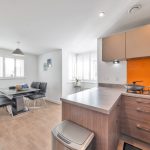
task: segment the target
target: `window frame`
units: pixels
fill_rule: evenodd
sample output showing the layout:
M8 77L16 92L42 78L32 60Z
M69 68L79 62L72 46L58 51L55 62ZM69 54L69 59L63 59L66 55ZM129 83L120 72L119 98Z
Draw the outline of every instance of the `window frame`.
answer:
M0 77L0 80L5 80L18 79L24 79L25 78L25 59L23 58L10 56L8 55L0 55L1 58L2 56L3 62L3 70L2 77ZM5 60L6 58L10 58L14 59L14 77L6 77L5 72ZM16 60L18 59L23 60L24 62L24 76L22 77L17 77L16 74Z
M76 73L76 78L80 80L81 82L96 83L97 83L97 78L96 80L92 80L92 75L91 71L92 71L91 67L92 55L95 54L96 56L96 63L97 61L97 53L95 52L88 52L84 53L76 54L76 71L75 75ZM79 77L78 70L78 62L80 59L83 60L83 57L86 55L88 55L89 59L89 63L88 61L89 65L89 75L88 73L89 79L84 79L84 71L81 72L81 77ZM84 65L83 61L81 63L82 67L81 67L83 71ZM69 80L70 82L74 80ZM97 66L96 69L97 71Z
M88 83L97 83L97 79L96 80L93 80L91 79L91 60L92 60L92 54L94 54L94 53L97 54L96 52L86 52L86 53L81 54L81 55L83 55L82 58L84 55L89 55L89 79L87 80L87 79L84 79L84 76L82 71L82 79L81 82L88 82ZM84 67L82 62L82 67ZM97 67L96 68L97 69ZM79 55L80 55L80 54ZM96 61L97 62L97 61Z
M75 82L76 78L77 78L77 57L75 53L70 53L70 54L68 54L68 70L69 70L68 72L68 80L69 80L69 82ZM72 76L70 76L70 72L69 71L70 71L69 69L70 69L70 64L69 63L70 63L70 58L72 59L72 62L71 63L72 63L72 68L71 71L74 73L71 73L72 74ZM73 61L75 61L75 64L72 63ZM73 60L73 59L75 59ZM74 70L74 71L73 71ZM70 78L71 77L71 78Z
M4 60L3 56L0 56L1 59L2 57L2 76L0 76L0 78L3 78L4 74Z
M15 57L15 78L24 78L25 76L25 63L24 59L16 58ZM16 62L18 61L16 60L22 60L23 62L23 76L17 76L17 67L16 66L17 66Z

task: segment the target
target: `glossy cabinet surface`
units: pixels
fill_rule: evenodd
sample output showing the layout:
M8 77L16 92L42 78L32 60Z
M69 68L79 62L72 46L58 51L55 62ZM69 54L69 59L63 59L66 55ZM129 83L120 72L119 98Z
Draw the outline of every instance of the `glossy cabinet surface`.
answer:
M145 57L149 57L150 55L150 25L147 25L142 27L126 32L126 57L127 59L132 58Z
M112 61L116 59L118 60L122 60L134 58L150 57L150 25L146 25L135 29L130 30L126 32L122 33L107 37L102 39L102 60L105 61Z
M105 61L112 61L117 59L118 61L118 59L121 60L125 59L125 33L120 33L122 34L119 34L108 37L102 39L102 60Z

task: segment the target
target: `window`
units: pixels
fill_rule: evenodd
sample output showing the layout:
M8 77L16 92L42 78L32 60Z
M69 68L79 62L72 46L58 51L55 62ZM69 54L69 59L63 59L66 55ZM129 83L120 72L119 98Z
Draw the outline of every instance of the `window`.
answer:
M82 71L83 77L82 79L85 80L90 80L90 55L88 54L84 54L83 57L82 61L83 69Z
M90 65L91 71L90 70L91 75L91 80L95 80L93 81L97 80L97 55L94 53L92 53L91 56L90 62L91 61L90 63L91 67Z
M87 52L89 53L78 54L73 57L69 57L69 80L75 79L76 78L83 81L96 81L97 79L97 56L96 52Z
M97 57L96 53L92 53L93 52L89 53L79 54L77 56L77 78L83 81L96 81L97 79Z
M5 58L5 77L14 77L15 73L15 63L14 58Z
M83 66L82 61L83 57L82 59L82 55L77 55L77 79L82 80L82 77L83 73L82 75L83 70Z
M74 54L69 54L69 60L68 64L69 72L69 80L75 80L76 76L76 55Z
M0 77L3 77L3 57L0 57Z
M16 59L16 77L24 77L24 60L18 59Z
M24 77L24 60L22 59L10 58L12 57L8 58L10 57L0 57L0 78L11 78L20 77Z

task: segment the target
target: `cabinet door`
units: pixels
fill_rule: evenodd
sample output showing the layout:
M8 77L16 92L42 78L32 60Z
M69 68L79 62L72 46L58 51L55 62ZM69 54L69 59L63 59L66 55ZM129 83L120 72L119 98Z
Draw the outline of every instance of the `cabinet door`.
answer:
M125 134L132 137L136 138L142 141L146 142L150 144L150 109L149 104L150 106L150 100L148 99L134 97L126 96L122 96L121 107L121 116L120 114L121 133Z
M126 58L131 58L146 57L150 56L150 25L146 25L146 26L136 29L130 31L126 33Z
M112 61L118 59L116 60L121 60L125 59L125 33L120 33L122 34L119 34L108 37L102 39L102 60L105 61Z

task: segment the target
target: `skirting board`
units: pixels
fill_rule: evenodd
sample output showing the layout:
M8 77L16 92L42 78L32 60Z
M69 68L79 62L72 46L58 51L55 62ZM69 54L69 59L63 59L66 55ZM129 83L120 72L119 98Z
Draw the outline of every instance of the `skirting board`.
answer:
M51 100L47 98L45 99L48 101L56 104L59 104L63 103L59 100L60 101L56 100Z

